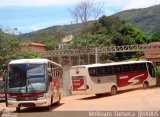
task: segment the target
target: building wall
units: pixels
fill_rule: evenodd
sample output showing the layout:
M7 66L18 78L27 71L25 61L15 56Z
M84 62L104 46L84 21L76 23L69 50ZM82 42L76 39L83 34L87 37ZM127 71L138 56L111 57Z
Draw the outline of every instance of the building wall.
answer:
M149 60L153 62L160 62L160 50L153 50L155 51L151 50L148 50L144 51L144 58Z
M28 50L36 52L41 52L46 51L46 46L42 44L34 43L30 43L32 44L25 44L21 45L21 49L24 50Z

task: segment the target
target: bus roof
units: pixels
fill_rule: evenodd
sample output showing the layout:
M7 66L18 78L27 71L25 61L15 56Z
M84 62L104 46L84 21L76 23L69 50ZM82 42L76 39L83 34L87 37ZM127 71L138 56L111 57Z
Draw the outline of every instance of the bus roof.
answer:
M61 65L57 63L47 59L36 58L34 59L19 59L10 61L9 64L16 64L29 63L46 63L50 62L57 65L58 66L63 67Z
M153 63L151 61L147 61L143 60L144 61L134 61L120 62L106 63L100 64L102 63L95 64L81 65L76 66L72 66L71 69L78 68L84 68L93 67L106 66L111 66L116 65L129 64L140 63L144 63L148 62Z

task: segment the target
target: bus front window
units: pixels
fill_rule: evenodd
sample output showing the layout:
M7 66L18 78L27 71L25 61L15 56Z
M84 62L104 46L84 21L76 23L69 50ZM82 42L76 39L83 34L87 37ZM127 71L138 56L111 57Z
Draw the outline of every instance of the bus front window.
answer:
M9 69L8 84L8 92L11 93L22 93L26 92L26 71L25 73L26 69L26 66L23 64L14 64L12 65L13 64L9 65Z
M43 64L10 64L9 66L9 70L8 83L7 92L10 93L30 93L45 92L46 90L46 86L45 69L45 65Z
M45 65L43 64L28 64L27 69L27 87L28 85L27 92L33 93L31 92L45 92L46 90L46 86L45 71Z

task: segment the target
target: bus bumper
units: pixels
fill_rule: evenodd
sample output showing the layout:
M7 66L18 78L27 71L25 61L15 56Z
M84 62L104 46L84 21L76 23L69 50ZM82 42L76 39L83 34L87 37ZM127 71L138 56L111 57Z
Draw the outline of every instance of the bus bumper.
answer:
M17 106L22 107L41 107L48 106L49 105L49 101L48 103L47 99L42 100L30 101L16 101L8 100L8 105L6 106L11 107L19 107Z

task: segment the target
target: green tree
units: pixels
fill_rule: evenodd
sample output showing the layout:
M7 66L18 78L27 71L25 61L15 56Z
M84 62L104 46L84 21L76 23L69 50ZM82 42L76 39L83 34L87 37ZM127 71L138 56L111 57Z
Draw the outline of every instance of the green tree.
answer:
M132 40L133 38L135 42L135 44L144 44L149 43L149 36L145 35L141 30L134 27L130 24L125 24L120 32L122 35L126 36L130 36Z
M117 32L122 29L123 26L125 22L121 20L120 19L119 17L109 16L111 17L101 16L103 17L99 18L98 22L102 25L101 26L106 28L107 33Z
M151 37L151 42L155 42L160 41L160 32L156 32L152 34Z
M58 40L57 42L54 38L53 40L47 43L46 44L47 49L49 50L53 50L58 48Z
M2 32L2 29L0 32L0 75L2 75L3 70L7 68L7 65L9 61L16 58L17 56L17 54L15 53L17 53L19 49L19 45L17 39L16 40L15 36L11 35L6 35L6 34Z
M90 48L101 47L105 47L109 45L112 45L112 40L111 42L112 37L109 35L96 34L96 35L87 34L87 35L84 36L84 35L77 37L73 40L73 42L70 46L70 47L75 48Z
M19 52L18 51L16 59L28 59L37 58L38 56L38 54L36 52L32 51L26 51L24 50Z

